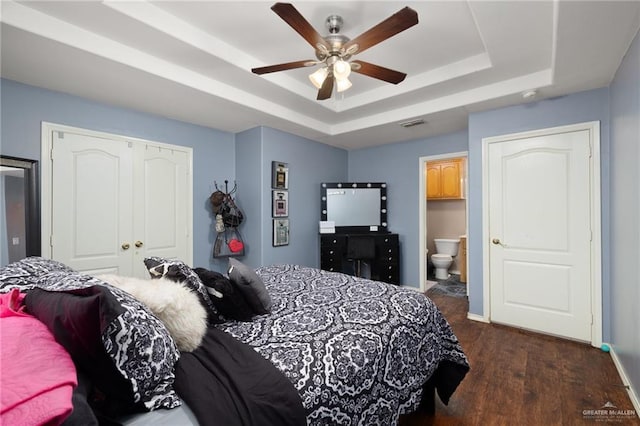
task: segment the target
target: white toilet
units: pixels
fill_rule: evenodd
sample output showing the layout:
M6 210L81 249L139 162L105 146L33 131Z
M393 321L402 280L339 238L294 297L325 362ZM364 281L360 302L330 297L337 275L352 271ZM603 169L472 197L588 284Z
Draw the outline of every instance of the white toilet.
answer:
M458 253L459 239L434 239L436 249L436 253L430 257L435 268L435 279L447 279L449 276L448 270L452 263L454 258Z

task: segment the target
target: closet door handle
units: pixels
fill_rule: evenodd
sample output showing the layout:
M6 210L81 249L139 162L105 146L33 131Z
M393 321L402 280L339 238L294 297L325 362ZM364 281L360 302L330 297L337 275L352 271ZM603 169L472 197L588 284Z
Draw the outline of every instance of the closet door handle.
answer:
M121 246L123 250L128 250L130 248L130 244L126 242L121 245Z
M506 247L506 245L501 242L500 239L496 238L495 237L492 241L493 244L496 245L500 245L504 247Z
M143 242L142 242L138 240L138 241L135 242L135 246L138 248L142 247L143 246Z

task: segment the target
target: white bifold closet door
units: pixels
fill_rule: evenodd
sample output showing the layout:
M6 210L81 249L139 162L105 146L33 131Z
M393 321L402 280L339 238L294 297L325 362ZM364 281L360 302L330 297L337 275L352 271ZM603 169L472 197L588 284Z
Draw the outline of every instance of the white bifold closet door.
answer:
M192 190L191 149L182 147L128 140L121 138L64 131L53 131L51 137L52 148L51 179L51 257L68 265L74 269L88 274L109 273L131 276L149 277L142 260L148 256L175 258L191 263L191 196Z

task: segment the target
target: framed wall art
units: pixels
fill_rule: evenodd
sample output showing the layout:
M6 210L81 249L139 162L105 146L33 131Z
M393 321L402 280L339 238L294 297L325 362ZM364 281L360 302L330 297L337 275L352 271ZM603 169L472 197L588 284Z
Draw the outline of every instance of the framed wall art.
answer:
M289 173L288 164L283 162L273 161L272 164L272 189L288 189L289 179Z
M273 197L272 206L273 214L271 215L275 218L280 217L288 217L288 191L280 190L273 190L272 193L272 199Z
M289 219L273 219L273 247L288 245L289 243Z

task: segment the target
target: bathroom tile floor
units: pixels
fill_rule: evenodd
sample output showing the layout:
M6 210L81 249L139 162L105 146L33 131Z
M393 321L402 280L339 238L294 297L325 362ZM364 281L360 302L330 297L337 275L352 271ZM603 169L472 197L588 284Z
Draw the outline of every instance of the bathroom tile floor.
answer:
M437 293L457 297L466 297L467 293L466 283L460 282L460 274L450 274L449 278L445 280L436 279L434 276L429 276L427 284L427 294L432 293Z

